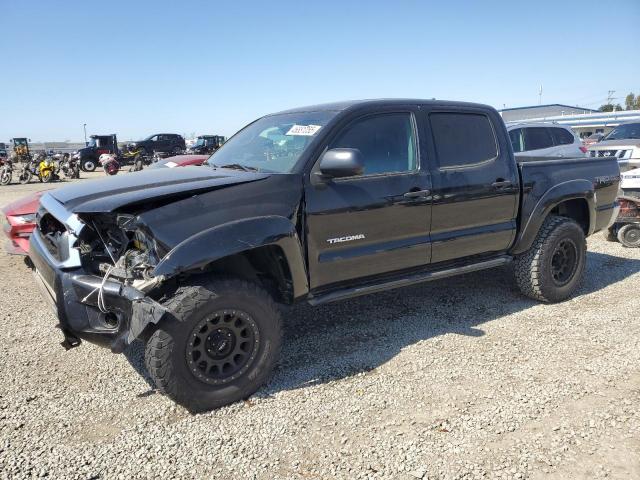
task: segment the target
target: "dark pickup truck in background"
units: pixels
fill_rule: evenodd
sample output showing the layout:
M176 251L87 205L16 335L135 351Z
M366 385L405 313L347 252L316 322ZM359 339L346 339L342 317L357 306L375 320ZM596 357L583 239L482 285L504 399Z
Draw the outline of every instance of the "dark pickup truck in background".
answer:
M492 267L513 262L517 284L525 295L544 302L560 302L576 292L586 264L586 236L606 228L615 217L620 170L615 159L515 159L503 121L493 108L477 104L415 100L379 100L330 104L296 109L260 118L236 134L208 159L208 166L152 170L69 186L43 195L30 247L38 284L57 312L67 347L77 346L82 338L120 352L137 338L146 342L146 365L159 390L195 412L210 409L250 396L266 380L278 358L281 342L280 305L304 300L314 305Z

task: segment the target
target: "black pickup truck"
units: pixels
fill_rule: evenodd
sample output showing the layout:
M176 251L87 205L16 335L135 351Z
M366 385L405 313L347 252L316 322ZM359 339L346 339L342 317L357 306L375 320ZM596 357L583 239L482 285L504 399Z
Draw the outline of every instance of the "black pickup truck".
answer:
M266 380L278 358L281 342L280 304L306 301L314 305L512 263L517 283L525 295L544 302L564 301L576 290L585 269L586 236L607 227L615 216L620 171L615 159L515 159L503 121L493 108L471 103L413 100L377 100L330 104L301 108L262 117L241 130L209 158L208 166L152 170L65 187L43 195L30 248L38 284L58 315L66 347L77 346L82 338L120 352L137 338L146 343L146 365L159 390L195 412L210 409L250 396Z

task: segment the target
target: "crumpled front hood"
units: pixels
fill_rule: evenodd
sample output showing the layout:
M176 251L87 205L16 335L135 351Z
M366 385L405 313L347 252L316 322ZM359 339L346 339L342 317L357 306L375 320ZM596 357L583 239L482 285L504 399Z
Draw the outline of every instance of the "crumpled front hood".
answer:
M150 169L139 172L122 174L100 180L82 181L66 187L52 191L51 195L64 205L66 209L75 213L86 213L109 212L125 206L166 199L171 199L172 195L178 199L193 194L197 194L230 186L260 180L270 176L266 174L202 167L187 167L176 169Z

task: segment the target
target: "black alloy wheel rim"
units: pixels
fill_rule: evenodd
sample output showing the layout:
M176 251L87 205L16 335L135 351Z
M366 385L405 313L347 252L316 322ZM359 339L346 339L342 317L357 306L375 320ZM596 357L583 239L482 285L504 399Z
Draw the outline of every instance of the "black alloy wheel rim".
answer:
M552 275L554 283L558 286L566 285L573 277L577 269L578 263L578 250L574 242L570 239L564 239L559 242L554 251L551 262Z
M257 354L260 338L258 326L251 316L244 312L237 310L222 310L216 312L200 321L191 332L186 350L186 359L190 371L198 380L214 385L224 384L234 380L244 374L251 365Z

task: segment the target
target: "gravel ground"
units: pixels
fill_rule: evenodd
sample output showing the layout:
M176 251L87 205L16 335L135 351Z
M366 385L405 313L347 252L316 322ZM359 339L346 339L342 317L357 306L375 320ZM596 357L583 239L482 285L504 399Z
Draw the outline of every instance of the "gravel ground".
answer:
M285 312L286 328L281 362L270 383L247 401L195 417L157 393L149 386L143 366L141 345L134 345L124 356L87 344L66 353L58 344L61 338L53 316L44 305L21 258L0 256L0 478L247 478L272 479L379 478L410 479L525 478L538 479L640 478L640 295L640 250L626 249L597 235L589 239L587 278L575 299L556 305L542 305L519 296L507 267L316 308L301 305ZM24 194L25 187L0 187L0 205Z

